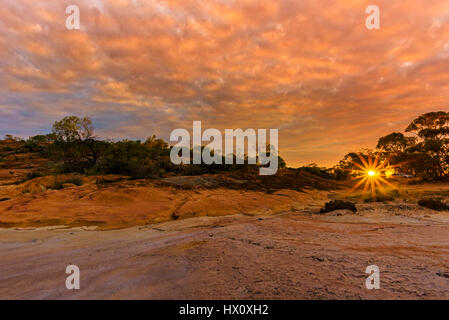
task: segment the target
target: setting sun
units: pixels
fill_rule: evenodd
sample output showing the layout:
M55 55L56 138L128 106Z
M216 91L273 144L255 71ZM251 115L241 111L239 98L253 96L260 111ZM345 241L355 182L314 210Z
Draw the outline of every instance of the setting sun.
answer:
M393 167L389 163L387 158L382 161L380 161L378 153L374 158L370 155L367 156L367 160L362 154L357 154L360 161L359 164L357 160L352 162L358 169L352 171L355 175L353 179L359 180L354 186L351 190L351 192L364 184L363 191L364 193L370 189L372 198L376 197L376 189L382 193L385 186L391 186L393 185L384 178L390 178L394 171Z

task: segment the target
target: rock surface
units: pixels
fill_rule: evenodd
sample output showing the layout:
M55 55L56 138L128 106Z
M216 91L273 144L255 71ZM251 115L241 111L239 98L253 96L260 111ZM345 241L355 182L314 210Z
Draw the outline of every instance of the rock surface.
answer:
M216 217L202 217L111 231L97 231L86 228L63 229L47 228L21 230L0 229L0 299L240 299L449 299L449 293L449 247L447 240L449 236L448 217L437 217L383 215L362 209L364 216L351 214L340 216L310 216L300 212L258 217L240 215ZM71 264L79 266L81 273L81 290L70 291L65 288L65 267ZM375 264L380 268L381 289L377 290L366 290L366 266Z

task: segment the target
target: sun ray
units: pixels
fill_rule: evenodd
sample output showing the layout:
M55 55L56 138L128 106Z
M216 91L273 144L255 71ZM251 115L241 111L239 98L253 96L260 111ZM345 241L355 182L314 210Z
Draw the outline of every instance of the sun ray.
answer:
M383 166L384 168L388 160L386 157L376 168L375 166L375 170L379 170L383 168Z
M362 184L364 183L366 179L369 179L366 177L364 178L357 183L351 190L350 192L352 192L356 189Z
M351 180L359 180L352 188L350 192L352 192L363 185L363 189L362 194L366 194L369 190L372 198L376 198L376 192L378 191L385 196L385 186L394 187L387 179L394 173L394 168L397 166L391 166L389 163L388 158L381 160L379 153L374 158L370 155L368 155L366 160L363 155L359 153L358 157L360 160L361 164L355 161L352 162L357 169L350 171L355 175Z
M378 169L379 154L378 156L377 154L373 165L372 164L372 168L374 168L374 170Z
M358 154L358 156L361 161L365 167L365 168L369 168L369 166L366 161L361 154ZM353 163L356 164L358 163ZM359 167L361 167L360 165Z
M368 179L367 180L367 181L364 186L363 193L364 195L369 188L370 184L370 183Z
M366 169L366 167L364 167L361 165L355 162L352 163L361 169L361 171L365 171Z

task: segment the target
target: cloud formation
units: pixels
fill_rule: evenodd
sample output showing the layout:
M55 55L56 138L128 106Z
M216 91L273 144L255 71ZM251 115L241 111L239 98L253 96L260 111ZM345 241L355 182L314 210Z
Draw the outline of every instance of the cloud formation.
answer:
M291 166L313 162L331 166L348 152L364 147L374 147L378 137L394 131L402 131L409 122L421 113L447 109L449 94L449 3L445 0L418 0L412 2L381 0L376 1L381 13L381 30L369 31L365 26L365 9L372 2L361 0L330 1L326 0L142 0L76 1L81 10L81 30L67 30L65 9L71 1L2 0L0 15L0 134L10 133L24 136L47 132L55 120L70 114L92 116L99 136L111 138L144 138L154 133L168 140L170 131L178 127L191 128L192 120L201 120L206 128L279 128L280 153Z

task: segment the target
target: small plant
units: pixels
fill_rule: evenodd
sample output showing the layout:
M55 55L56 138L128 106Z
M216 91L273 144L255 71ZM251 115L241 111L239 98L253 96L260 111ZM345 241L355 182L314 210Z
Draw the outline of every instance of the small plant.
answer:
M439 211L449 210L449 206L441 201L440 200L432 199L422 199L418 201L418 205L434 210Z
M326 203L324 207L320 211L320 213L326 213L337 210L345 210L343 209L349 210L353 212L357 212L357 209L354 203L349 201L337 200L333 200L331 201Z

